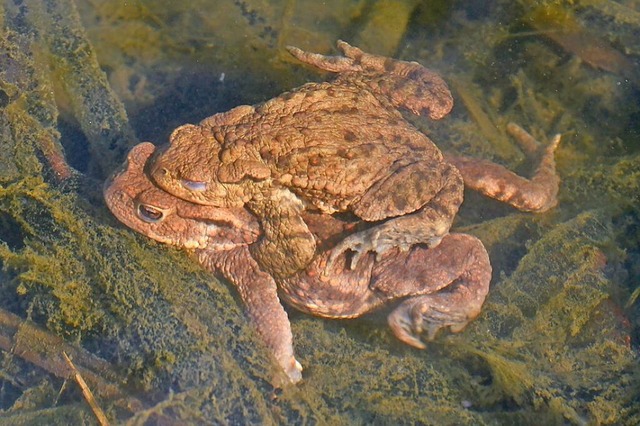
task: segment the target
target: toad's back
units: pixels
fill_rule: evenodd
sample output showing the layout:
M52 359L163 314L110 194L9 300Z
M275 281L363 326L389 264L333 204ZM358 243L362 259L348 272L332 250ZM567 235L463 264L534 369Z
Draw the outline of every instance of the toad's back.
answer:
M386 98L375 95L356 79L340 83L312 83L282 95L256 107L254 113L244 117L242 121L216 130L222 141L224 163L228 164L239 158L258 158L271 169L271 177L278 183L289 188L324 211L343 210L376 182L415 162L421 162L427 171L429 162L436 165L442 162L442 155L436 146L423 134L406 121Z

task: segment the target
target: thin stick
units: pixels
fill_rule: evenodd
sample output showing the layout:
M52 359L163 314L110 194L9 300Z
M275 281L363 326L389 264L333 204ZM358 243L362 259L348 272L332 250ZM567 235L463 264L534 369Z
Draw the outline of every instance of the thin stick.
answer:
M98 405L90 389L86 383L82 376L68 356L66 352L63 352L63 355L69 367L71 368L74 378L78 384L81 389L83 395L93 412L98 421L101 426L109 426L109 423L102 409Z
M98 358L81 348L67 343L61 338L36 326L31 322L23 320L14 314L0 308L0 349L42 368L58 377L65 379L69 379L69 368L61 353L65 352L73 357L78 370L82 371L83 378L90 383L93 389L103 400L115 400L118 405L131 412L135 412L144 408L141 401L128 395L118 384L125 381L116 374L108 363Z

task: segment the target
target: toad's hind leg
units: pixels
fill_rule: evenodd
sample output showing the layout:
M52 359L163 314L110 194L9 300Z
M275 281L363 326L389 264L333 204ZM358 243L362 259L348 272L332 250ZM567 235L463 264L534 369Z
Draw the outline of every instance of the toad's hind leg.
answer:
M379 266L380 273L371 285L372 290L382 293L387 298L409 297L400 304L388 317L388 323L398 339L412 346L419 348L426 347L420 336L425 331L427 340L432 340L440 329L448 328L453 332L459 332L471 321L478 316L489 289L492 271L488 255L482 243L475 237L464 234L451 234L446 236L438 247L430 249L415 246L407 256L401 272L391 263L385 266L385 258Z
M349 249L355 252L350 267L355 268L361 255L371 251L381 254L394 247L398 247L405 252L413 244L422 243L432 247L438 245L443 236L447 234L463 199L463 180L456 168L446 163L437 163L431 166L419 161L406 165L372 186L352 208L353 213L367 221L387 220L363 231L348 236L334 247L329 258L329 266L342 253Z
M502 166L488 161L459 156L446 155L446 160L455 165L460 171L464 179L465 185L486 195L511 205L521 211L543 212L557 205L557 195L559 187L559 178L556 172L554 152L560 141L560 135L556 135L548 146L542 146L528 133L517 125L510 123L507 129L517 140L528 156L540 155L539 166L531 179L527 179L516 174Z
M453 105L453 99L446 84L439 75L416 62L409 62L366 53L359 49L343 41L338 41L337 46L343 52L344 56L327 56L304 51L295 47L287 47L288 51L299 60L327 71L339 73L338 82L342 79L351 82L358 81L391 101L395 107L405 107L417 115L426 115L433 119L439 119L449 113Z

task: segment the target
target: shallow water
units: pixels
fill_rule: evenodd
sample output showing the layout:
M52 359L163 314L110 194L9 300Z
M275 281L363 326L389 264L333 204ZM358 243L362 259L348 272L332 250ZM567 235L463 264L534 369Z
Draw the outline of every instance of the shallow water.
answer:
M0 77L3 148L0 158L0 257L4 268L0 278L0 342L15 350L0 352L0 423L65 423L94 420L74 382L63 383L64 367L52 368L64 343L50 342L42 362L22 355L41 350L42 337L26 326L9 326L8 312L28 320L108 361L105 369L88 368L129 395L124 404L99 392L98 401L113 421L147 422L345 424L636 424L640 422L638 373L640 149L639 40L640 8L635 1L526 2L308 1L266 2L262 1L132 2L103 1L47 2L4 2ZM524 214L469 192L454 228L477 235L488 248L494 270L491 292L480 317L459 335L443 333L422 352L397 342L386 327L386 310L354 321L329 321L290 311L298 359L305 364L303 384L275 391L270 383L275 369L247 321L231 286L214 279L183 254L133 234L112 218L101 200L101 181L124 160L126 151L140 140L164 143L174 128L238 105L261 102L305 82L330 78L295 62L283 48L290 43L310 51L332 53L336 39L344 39L372 53L418 61L442 74L453 90L456 106L442 121L406 117L445 150L490 159L526 175L531 166L505 131L507 122L517 122L543 142L560 132L564 137L556 155L561 182L558 207L545 214ZM149 411L130 408L133 396ZM64 168L62 152L75 171Z

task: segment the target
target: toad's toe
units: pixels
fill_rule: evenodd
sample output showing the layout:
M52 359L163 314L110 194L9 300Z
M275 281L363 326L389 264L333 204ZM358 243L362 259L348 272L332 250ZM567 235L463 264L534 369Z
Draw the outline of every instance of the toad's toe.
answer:
M345 238L332 249L328 259L326 269L327 271L332 270L334 264L337 259L348 251L352 251L353 255L348 263L348 267L352 270L356 268L362 256L371 251L376 251L374 244L367 234L361 233L356 233Z
M475 314L476 310L458 306L449 300L449 293L418 296L406 300L397 307L388 317L388 322L392 330L398 339L410 345L422 349L426 347L418 336L426 333L426 341L433 341L440 330L447 327L453 332L458 332L464 329L475 315L469 315L470 311Z
M415 332L413 321L406 310L396 309L388 317L388 323L396 338L409 345L421 349L425 349L426 345L422 341L419 336L419 332Z

